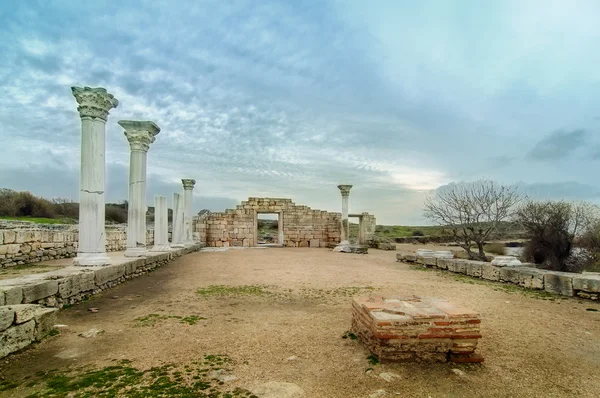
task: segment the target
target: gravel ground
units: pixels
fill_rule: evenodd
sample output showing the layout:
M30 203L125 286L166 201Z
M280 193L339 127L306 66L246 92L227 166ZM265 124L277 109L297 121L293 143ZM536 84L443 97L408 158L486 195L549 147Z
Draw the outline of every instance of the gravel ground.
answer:
M372 396L429 397L598 397L600 386L600 313L600 304L589 301L524 293L518 289L507 289L504 285L473 280L438 271L425 271L395 261L395 252L372 250L366 255L336 253L323 249L272 249L193 253L180 258L163 268L105 292L89 301L61 311L57 323L66 325L58 334L23 352L5 359L0 363L0 377L17 382L38 372L84 365L100 367L125 359L141 370L174 362L180 367L207 355L224 354L232 360L230 367L235 378L224 383L227 388L238 387L257 392L267 382L292 382L304 391L304 397L368 397ZM483 365L425 364L371 364L367 358L369 354L358 341L341 337L350 327L350 302L353 295L371 294L438 296L481 312L482 337L477 351L486 358ZM94 338L82 338L77 335L93 328L105 331ZM4 396L27 396L27 389L18 388L0 394ZM194 322L186 323L176 316L192 318ZM87 310L92 307L99 308L96 314Z

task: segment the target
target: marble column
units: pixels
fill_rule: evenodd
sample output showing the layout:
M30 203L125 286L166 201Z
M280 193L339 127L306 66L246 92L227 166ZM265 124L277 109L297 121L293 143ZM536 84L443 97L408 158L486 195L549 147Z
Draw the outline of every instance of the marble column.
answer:
M118 106L118 100L104 88L72 87L72 92L78 104L78 109L81 119L81 159L80 180L78 252L73 264L83 266L95 266L110 265L110 260L106 253L105 239L105 127L109 111Z
M155 196L154 199L155 206L154 221L154 247L149 251L156 252L160 252L169 251L170 249L168 241L168 219L167 196Z
M183 217L183 202L181 194L177 193L173 193L173 214L172 231L171 248L181 248L185 247L183 243L183 231L184 226Z
M193 246L195 243L193 239L193 217L192 212L193 194L192 192L196 181L193 179L182 179L182 182L184 190L183 202L184 220L184 234L183 241L185 246Z
M338 185L338 189L340 190L342 197L342 207L341 230L341 240L340 245L349 244L349 235L348 212L348 201L350 189L352 188L352 185Z
M153 122L149 121L140 121L122 120L117 123L125 129L124 133L130 145L129 199L128 206L127 245L124 255L127 257L139 257L147 254L146 243L146 214L147 210L146 201L146 174L147 154L150 144L155 141L155 136L160 132L160 128Z

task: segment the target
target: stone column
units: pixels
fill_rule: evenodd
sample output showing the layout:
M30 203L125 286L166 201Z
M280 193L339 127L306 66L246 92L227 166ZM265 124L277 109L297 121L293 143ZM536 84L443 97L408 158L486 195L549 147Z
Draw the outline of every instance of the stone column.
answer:
M350 189L352 188L352 185L338 185L338 189L341 191L342 197L342 207L341 230L341 245L345 244L349 244L349 235L348 212L348 201Z
M184 190L183 202L184 222L184 232L183 241L185 246L193 246L195 243L193 239L193 222L192 208L193 196L192 192L196 181L193 179L182 179L182 182Z
M105 239L105 127L109 111L118 106L118 100L104 88L72 87L72 92L78 104L78 109L81 119L81 157L79 211L79 235L77 256L74 260L74 265L87 266L96 266L109 265L110 261L106 253Z
M181 248L185 247L183 243L183 229L184 225L183 218L183 201L180 193L173 193L173 212L172 235L171 248Z
M146 245L146 214L147 210L146 201L146 174L147 152L151 143L155 141L155 136L160 132L160 128L154 123L150 121L140 121L122 120L118 122L125 130L124 134L129 142L131 151L130 156L129 191L127 238L127 247L124 255L127 257L139 257L147 254Z
M160 252L169 251L170 249L168 241L168 219L167 196L154 196L155 209L154 230L154 247L149 251L156 252Z

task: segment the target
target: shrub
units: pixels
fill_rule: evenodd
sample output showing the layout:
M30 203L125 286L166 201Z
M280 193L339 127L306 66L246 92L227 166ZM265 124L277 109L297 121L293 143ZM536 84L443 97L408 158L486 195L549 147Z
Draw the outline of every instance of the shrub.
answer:
M590 204L582 203L573 203L562 201L531 202L531 201L526 203L517 210L516 219L523 227L530 241L525 245L523 256L527 261L532 261L538 264L543 264L543 268L565 271L579 271L585 262L584 257L580 252L573 256L572 252L575 238L581 235L583 231L587 230L595 216L596 208Z
M413 232L412 230L411 236L414 237L419 237L424 236L424 233L422 231L418 230L414 230Z
M110 204L106 204L105 217L106 222L119 223L126 223L128 218L127 213L127 207L123 208L122 206L118 205Z
M15 216L24 217L43 217L50 218L54 217L53 204L45 199L36 197L29 192L17 192L13 197L13 205L16 212Z
M505 255L506 249L505 251L505 246L503 243L495 242L493 243L488 243L485 247L485 251L491 253L499 255Z

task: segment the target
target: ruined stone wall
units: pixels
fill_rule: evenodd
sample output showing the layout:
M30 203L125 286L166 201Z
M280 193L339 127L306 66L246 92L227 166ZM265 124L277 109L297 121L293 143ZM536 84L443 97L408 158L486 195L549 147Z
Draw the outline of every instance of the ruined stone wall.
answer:
M365 235L365 239L367 243L368 242L372 241L375 235L376 225L376 219L374 215L371 215L367 213L362 213L363 223L363 227Z
M13 229L0 229L0 268L62 258L75 257L77 253L78 237L77 225L66 228L46 228L34 225L28 229L21 227ZM126 231L124 226L112 227L106 229L106 251L121 251L126 249ZM154 229L148 229L146 236L147 245L152 245L154 240Z
M198 217L195 221L195 229L199 234L200 242L207 246L214 247L242 246L247 247L256 246L256 223L258 213L280 213L280 220L283 224L283 245L290 247L330 247L340 242L341 214L318 210L314 210L308 207L294 204L291 199L273 198L250 198L237 206L224 212L212 213Z

